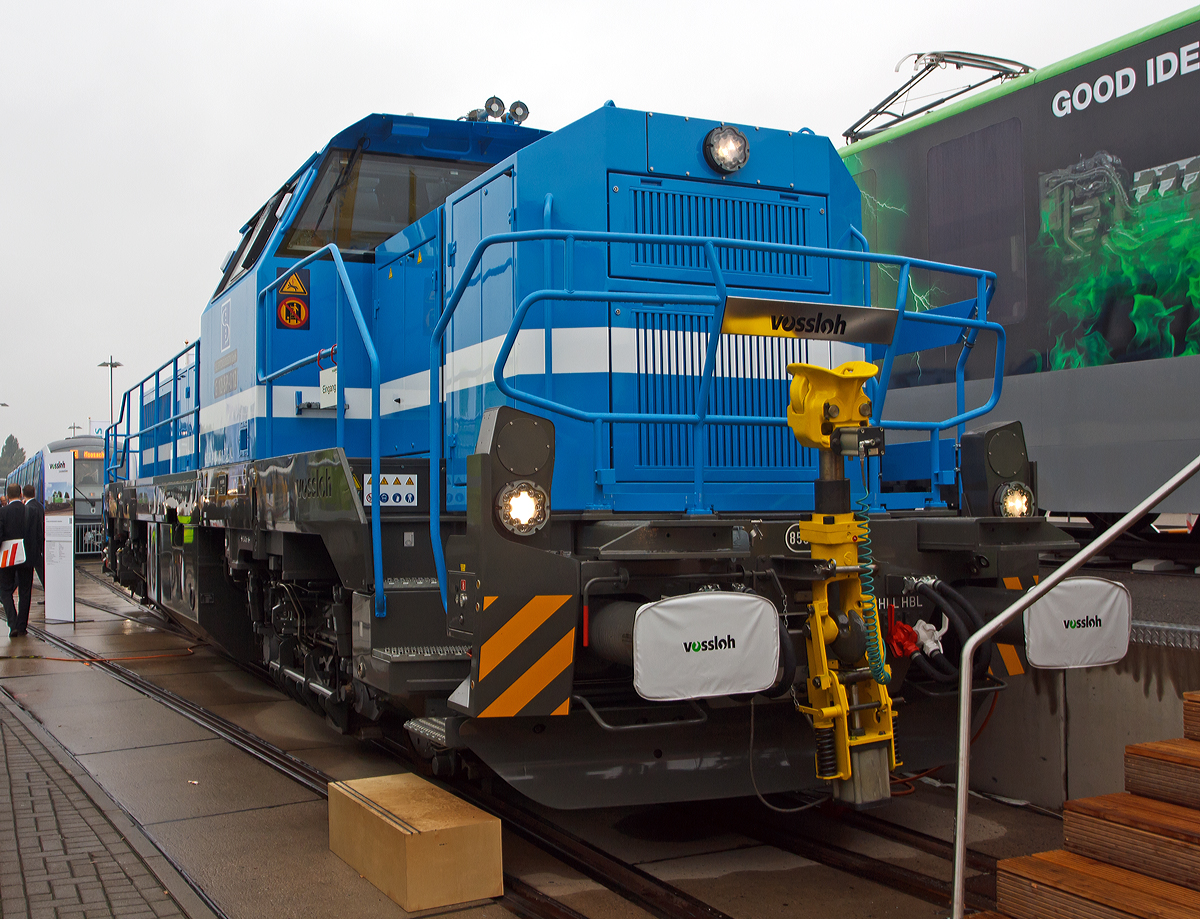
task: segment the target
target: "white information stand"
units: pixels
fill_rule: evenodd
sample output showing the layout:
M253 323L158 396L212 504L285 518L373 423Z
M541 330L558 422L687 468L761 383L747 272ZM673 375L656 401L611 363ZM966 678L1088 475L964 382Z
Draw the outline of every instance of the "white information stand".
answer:
M68 452L45 454L43 471L45 518L44 569L45 615L46 621L75 622L74 505L74 453Z

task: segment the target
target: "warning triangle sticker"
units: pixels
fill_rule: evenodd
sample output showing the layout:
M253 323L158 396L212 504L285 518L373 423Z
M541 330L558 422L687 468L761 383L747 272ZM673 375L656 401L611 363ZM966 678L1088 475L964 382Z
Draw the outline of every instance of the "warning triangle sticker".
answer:
M409 478L405 484L408 485L413 485L414 481L412 477L409 477Z
M308 292L301 281L298 274L293 273L284 283L279 289L281 293L305 296Z

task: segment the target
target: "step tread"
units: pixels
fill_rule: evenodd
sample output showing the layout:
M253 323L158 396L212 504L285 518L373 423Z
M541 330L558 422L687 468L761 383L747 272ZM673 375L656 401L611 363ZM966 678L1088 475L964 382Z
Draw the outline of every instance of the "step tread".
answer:
M1200 691L1188 691L1183 693L1183 698L1185 703L1190 702L1200 704Z
M1195 741L1200 741L1200 692L1185 692L1183 696L1184 702L1184 733L1186 738Z
M1064 806L1064 814L1079 814L1195 845L1200 845L1200 811L1191 808L1125 792L1068 801Z
M1148 742L1126 746L1125 750L1126 756L1139 756L1200 769L1200 742L1186 738L1177 738L1168 740Z
M1005 881L1015 878L1030 882L1038 898L1046 895L1037 885L1108 908L1106 914L1145 917L1149 919L1193 919L1200 914L1200 892L1062 850L1056 850L1035 855L1003 860L998 865L998 906L1003 911L1009 911L1005 904Z

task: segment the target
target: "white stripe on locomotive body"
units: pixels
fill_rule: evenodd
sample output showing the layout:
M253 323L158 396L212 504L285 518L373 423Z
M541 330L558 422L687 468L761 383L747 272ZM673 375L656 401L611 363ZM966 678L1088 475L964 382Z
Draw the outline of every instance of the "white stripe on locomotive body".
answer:
M178 437L176 457L182 459L186 459L191 456L193 448L193 441L190 435ZM158 445L159 461L169 461L172 456L172 450L171 443ZM154 463L154 447L149 447L141 450L141 463L146 464Z
M645 372L657 374L697 374L708 344L708 333L673 330L652 330L602 326L554 329L552 334L554 375L602 374L637 374L639 354L650 363ZM448 353L444 370L447 394L492 384L495 363L505 336L499 336ZM205 434L266 416L266 386L259 386L234 393L200 409L200 431ZM384 416L429 406L429 372L423 371L381 383L380 413ZM509 358L506 376L542 376L545 372L544 329L521 330ZM791 340L788 350L796 359L831 368L847 360L864 360L862 347L840 343ZM754 352L775 339L732 335L723 337L714 376L721 378L745 376L730 365L736 355L747 348ZM273 417L296 418L295 393L299 389L302 401L315 402L319 397L319 387L274 383ZM348 420L370 419L372 391L364 387L345 387ZM756 368L754 379L787 380L786 365L765 362Z

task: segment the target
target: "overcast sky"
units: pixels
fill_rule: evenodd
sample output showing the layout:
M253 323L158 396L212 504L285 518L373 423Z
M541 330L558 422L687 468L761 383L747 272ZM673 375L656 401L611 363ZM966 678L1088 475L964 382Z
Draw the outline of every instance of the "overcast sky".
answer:
M5 43L0 59L0 173L5 177L0 234L0 403L0 439L13 432L28 452L69 433L69 425L108 421L108 374L96 364L115 356L117 396L198 336L199 317L241 225L304 160L339 130L373 111L455 118L494 94L529 104L529 126L555 130L613 98L620 106L792 129L804 126L834 137L900 82L895 63L908 52L951 49L993 54L1041 67L1185 9L1177 0L1007 0L1003 3L873 0L852 2L599 2L417 3L399 2L83 2L35 3L0 0Z

